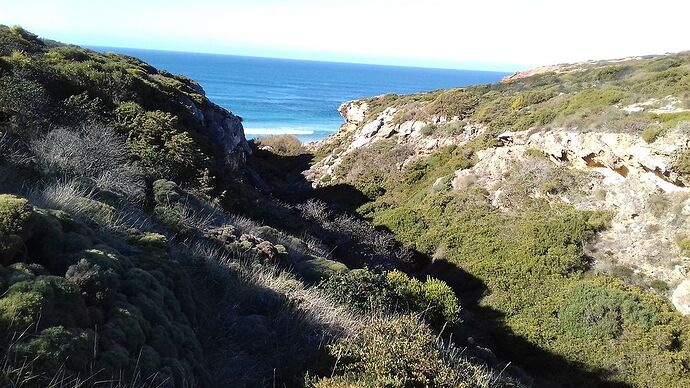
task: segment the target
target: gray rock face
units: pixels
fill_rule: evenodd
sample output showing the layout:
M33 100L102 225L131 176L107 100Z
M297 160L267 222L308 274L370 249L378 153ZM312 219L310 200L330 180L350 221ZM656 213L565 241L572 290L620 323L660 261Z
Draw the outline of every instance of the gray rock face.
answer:
M205 108L198 110L200 121L203 125L211 130L216 139L223 148L226 153L231 156L239 156L243 157L251 152L250 148L246 140L242 123L242 119L223 108L213 103L209 102Z
M208 129L226 154L228 161L236 163L244 161L247 154L251 154L251 149L246 139L242 122L242 118L205 98L203 91L197 83L192 84L198 86L200 94L204 97L202 104L197 103L191 99L184 95L178 96L177 101L187 109L194 117L200 125Z

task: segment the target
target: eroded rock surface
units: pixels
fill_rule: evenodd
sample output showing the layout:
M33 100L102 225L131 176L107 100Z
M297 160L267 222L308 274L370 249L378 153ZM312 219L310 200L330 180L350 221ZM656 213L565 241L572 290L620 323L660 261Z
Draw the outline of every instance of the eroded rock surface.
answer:
M594 132L556 128L503 133L497 138L503 145L478 151L473 168L456 171L451 182L454 189L462 190L474 184L485 188L498 208L511 206L517 180L522 180L525 186L520 194L534 197L545 196L568 203L581 210L608 210L612 215L611 227L600 233L586 251L594 259L594 270L644 279L644 284L656 283L658 292L666 295L680 312L690 315L690 259L684 256L678 243L690 236L690 181L672 168L679 155L690 146L688 132L681 129L672 130L649 144L639 134L617 131L607 132L603 127ZM396 107L389 107L374 117L367 118L368 103L364 101L354 101L341 105L340 112L346 120L339 133L324 141L338 146L304 174L317 186L338 178L337 167L347 155L362 147L367 147L379 141L391 139L413 150L402 165L450 144L463 145L485 131L482 126L461 122L457 118L435 117L428 121L396 121ZM427 125L457 122L461 129L453 135L427 136L423 133ZM552 193L542 187L554 174L567 175L569 189ZM674 98L643 105L642 109L659 109Z

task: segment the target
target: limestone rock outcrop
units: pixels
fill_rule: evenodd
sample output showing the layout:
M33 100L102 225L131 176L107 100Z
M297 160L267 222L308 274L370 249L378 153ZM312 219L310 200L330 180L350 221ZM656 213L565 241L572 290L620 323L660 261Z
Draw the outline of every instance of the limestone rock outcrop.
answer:
M690 133L685 130L672 130L648 144L638 133L615 132L600 128L595 131L559 128L546 128L500 134L497 140L503 145L478 151L473 167L455 172L450 185L459 191L471 185L479 185L487 190L495 207L509 207L516 179L527 182L522 194L535 197L546 196L584 210L605 210L612 214L611 226L599 234L586 250L593 260L593 270L612 274L624 273L627 278L640 279L640 284L657 284L659 292L667 296L680 312L690 315L690 260L681 250L679 242L690 237L690 179L674 171L673 166L679 155L690 147ZM337 167L347 155L362 147L367 147L379 141L390 139L414 150L403 164L452 144L463 145L487 130L481 126L451 118L437 117L425 122L396 120L397 107L388 107L376 115L368 115L369 104L365 101L354 101L342 105L340 111L345 120L340 132L322 142L338 145L305 174L315 187L342 178L337 176ZM548 176L560 178L570 175L568 190L553 193L541 188ZM460 129L452 135L444 134L424 135L424 127L440 123L456 122Z

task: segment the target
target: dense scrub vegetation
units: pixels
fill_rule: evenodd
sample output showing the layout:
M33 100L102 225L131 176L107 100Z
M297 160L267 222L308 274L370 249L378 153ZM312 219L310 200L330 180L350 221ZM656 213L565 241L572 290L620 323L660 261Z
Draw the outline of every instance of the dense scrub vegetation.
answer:
M289 139L266 139L254 146L256 172L241 164L243 157L224 148L207 119L199 119L211 105L196 82L158 70L134 58L91 51L43 40L18 27L0 27L0 348L0 385L20 387L57 387L352 386L519 386L497 360L486 361L466 356L447 337L447 327L460 325L461 302L444 282L434 278L419 280L398 271L353 271L333 257L350 256L353 263L409 259L410 254L389 235L357 217L332 212L316 200L296 207L271 198L280 168L301 166L302 147ZM244 215L257 216L292 233L254 222ZM225 121L241 120L227 112L215 110ZM377 303L351 303L353 297ZM312 237L323 232L324 242ZM293 157L292 164L279 164Z
M430 278L422 282L396 270L381 274L375 273L365 269L358 269L333 276L323 283L322 287L339 301L363 312L386 310L411 311L421 313L424 319L430 323L439 327L445 324L453 325L459 322L460 305L452 289L445 283L436 279Z
M394 121L398 123L415 120L429 123L420 135L446 137L469 122L486 130L466 144L442 148L424 157L410 158L409 144L393 139L382 140L345 154L330 181L320 183L337 187L348 185L364 193L367 200L357 208L358 214L381 228L389 229L407 248L431 259L431 263L419 267L415 273L441 278L457 292L462 304L462 325L456 328L457 338L470 338L496 351L500 358L518 360L539 386L687 386L690 382L690 348L687 343L690 332L690 322L676 313L665 299L615 278L591 273L584 246L610 222L610 213L579 211L553 198L561 194L575 195L583 178L557 169L537 171L527 164L515 167L502 187L503 209L497 209L487 193L469 177L452 183L456 171L473 166L477 151L497 145L496 138L501 132L554 127L584 130L632 131L651 143L670 129L684 130L690 120L690 56L684 54L608 63L585 64L569 70L540 74L511 82L404 96L389 95L369 99L368 119L372 119L389 107L398 108ZM364 298L356 291L371 288L386 290L374 294L392 304L396 294L386 284L384 275L358 275L359 286L345 295L357 305L377 304L379 299ZM687 154L679 155L675 170L686 174ZM673 112L646 113L667 104L673 105ZM327 142L316 154L328 155L335 148ZM624 108L647 102L645 112ZM544 158L540 152L528 149L529 158ZM437 122L440 117L454 120L450 123Z
M499 211L471 180L450 187L455 171L473 166L477 150L492 146L500 132L555 125L592 129L605 122L608 129L636 131L649 142L688 120L687 112L663 113L620 112L622 107L672 95L681 109L688 108L688 54L590 66L583 70L543 74L509 83L404 96L388 95L370 100L369 118L395 105L397 122L453 117L453 123L431 123L423 136L453 135L471 121L488 129L464 146L452 145L406 164L413 150L392 140L377 142L345 157L329 185L314 191L301 173L308 164L347 145L347 135L326 144L312 155L293 138L279 137L257 140L246 165L227 149L204 117L212 105L196 82L158 70L134 58L99 53L40 39L19 27L0 29L0 208L0 384L21 387L109 385L119 387L190 386L471 386L687 386L690 382L690 325L659 297L614 278L592 274L584 246L611 220L608 213L579 211L550 197L577 187L579 178L554 170L540 176L538 199L527 196L523 170L509 178L508 207ZM678 158L676 170L690 171L687 155ZM240 120L226 111L224 118Z
M366 100L371 105L364 122L369 121L388 108L397 108L395 119L397 123L413 120L436 123L439 118L454 119L453 123L433 124L425 128L424 134L454 134L459 123L470 122L486 125L489 129L474 145L484 148L493 145L497 135L506 131L518 131L536 127L561 126L587 131L604 128L608 131L629 131L643 135L646 140L652 141L679 122L690 120L690 116L686 110L690 108L690 54L683 53L670 56L653 57L648 59L582 64L570 68L566 66L560 72L548 72L509 82L401 96L391 94ZM677 111L654 112L654 108L660 108L675 100ZM633 109L625 111L620 108L644 104L653 111Z
M224 161L222 149L205 123L202 111L212 105L201 88L195 81L158 70L135 58L112 54L102 54L76 47L47 42L18 27L10 28L2 27L3 46L0 50L0 127L5 135L12 137L33 129L39 132L50 126L77 126L87 122L99 122L109 125L126 138L131 158L140 162L141 166L154 173L161 174L185 183L195 183L204 177L203 173L209 169L214 177ZM208 184L217 183L212 180Z

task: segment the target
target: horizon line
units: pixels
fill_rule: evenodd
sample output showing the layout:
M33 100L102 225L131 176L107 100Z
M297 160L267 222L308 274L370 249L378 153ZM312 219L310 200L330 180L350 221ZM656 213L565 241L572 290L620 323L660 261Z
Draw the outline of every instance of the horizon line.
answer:
M291 61L297 61L323 63L357 65L421 69L443 70L456 71L474 71L492 73L511 74L533 68L529 66L522 67L520 70L488 70L479 68L461 67L428 66L418 65L393 64L380 62L363 62L340 60L310 59L295 57L260 55L253 55L237 54L221 52L189 51L154 48L133 47L70 43L65 43L75 45L81 47L95 49L113 49L136 50L152 51L185 54L194 54L218 56L238 57L264 59L273 59Z

